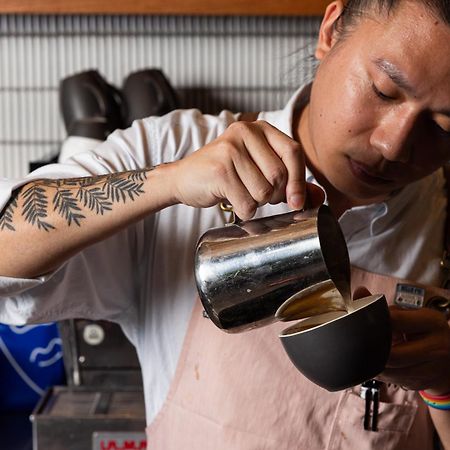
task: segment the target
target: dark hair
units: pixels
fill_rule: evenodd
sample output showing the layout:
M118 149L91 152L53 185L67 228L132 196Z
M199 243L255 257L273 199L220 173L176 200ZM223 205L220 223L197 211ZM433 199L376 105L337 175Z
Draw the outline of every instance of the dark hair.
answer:
M371 11L375 11L377 13L384 13L389 14L394 11L398 7L402 0L348 0L345 4L344 9L339 19L336 24L336 30L339 34L341 38L351 29L351 26L357 22L357 20ZM450 26L450 0L416 0L429 8L431 12L435 14L440 19Z

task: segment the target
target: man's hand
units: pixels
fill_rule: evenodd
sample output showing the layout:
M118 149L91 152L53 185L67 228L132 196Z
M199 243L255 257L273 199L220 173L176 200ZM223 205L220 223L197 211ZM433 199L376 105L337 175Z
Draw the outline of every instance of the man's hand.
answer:
M174 198L178 202L197 207L209 207L225 200L231 203L236 214L243 220L248 220L254 215L257 207L267 203L275 204L286 201L292 209L300 209L304 206L306 194L305 169L305 162L303 150L300 144L265 121L245 122L232 123L225 132L215 140L186 158L174 163ZM308 186L308 190L315 192L321 188Z
M399 385L412 390L426 390L437 395L450 392L450 327L443 313L427 308L423 308L415 310L405 310L391 305L390 309L393 333L393 343L389 359L386 368L378 378L382 381Z

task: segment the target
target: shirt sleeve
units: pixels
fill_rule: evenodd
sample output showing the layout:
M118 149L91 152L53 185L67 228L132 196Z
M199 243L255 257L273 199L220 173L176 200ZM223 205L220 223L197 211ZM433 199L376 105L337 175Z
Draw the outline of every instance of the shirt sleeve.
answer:
M19 325L30 323L39 323L74 318L105 319L121 323L134 320L133 315L139 314L137 306L140 299L138 288L141 267L146 267L149 251L146 236L152 234L155 214L105 240L94 244L73 257L53 272L33 279L22 279L0 276L0 322ZM224 110L219 116L205 115L195 109L174 111L162 117L151 117L136 121L126 130L117 130L93 151L76 154L62 164L53 164L42 167L20 180L0 180L0 210L4 208L14 190L32 180L45 178L55 179L90 176L145 168L180 159L214 139L224 131L238 116Z
M145 226L141 223L133 225L109 238L93 245L73 257L54 271L46 275L32 279L23 279L0 276L0 322L10 324L42 323L76 317L81 318L118 320L126 311L131 311L135 295L133 283L135 279L134 270L138 263L137 244L137 233ZM92 176L136 169L157 164L162 159L158 154L158 138L156 131L155 120L149 119L142 121L137 121L128 130L117 130L95 150L78 154L69 159L66 163L43 166L22 179L0 180L0 211L7 204L13 191L32 180L41 179L55 179ZM146 226L151 226L151 217L146 222Z

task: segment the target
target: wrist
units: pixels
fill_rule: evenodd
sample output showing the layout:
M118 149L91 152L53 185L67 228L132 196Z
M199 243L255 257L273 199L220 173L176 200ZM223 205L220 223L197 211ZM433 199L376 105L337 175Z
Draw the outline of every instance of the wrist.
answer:
M445 394L438 395L432 394L428 391L422 390L418 392L424 402L430 407L441 410L450 410L450 392Z
M146 189L154 200L150 203L156 206L155 210L160 210L173 205L180 203L175 194L176 190L175 185L176 175L174 169L175 163L169 162L171 163L163 163L154 167L148 173L147 182L148 188Z

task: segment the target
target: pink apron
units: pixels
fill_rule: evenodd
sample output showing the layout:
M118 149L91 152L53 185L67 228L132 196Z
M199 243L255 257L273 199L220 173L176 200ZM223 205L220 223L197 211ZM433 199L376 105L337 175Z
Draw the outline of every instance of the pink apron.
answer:
M281 344L277 333L287 326L279 323L240 334L228 334L218 329L210 320L203 317L199 299L194 308L174 379L164 406L147 430L148 449L175 450L295 450L351 450L378 449L432 450L433 427L426 407L414 391L406 391L397 386L382 385L377 432L365 431L363 425L365 402L360 396L360 386L340 392L331 393L311 383L292 365ZM352 268L353 287L365 286L373 293L379 293L381 285L389 301L393 301L396 284L402 281ZM437 295L449 298L449 291L428 287L426 297Z

